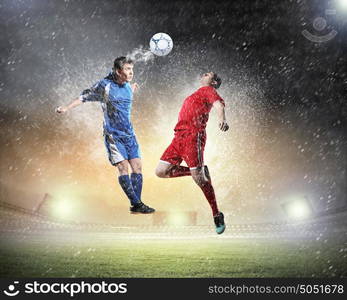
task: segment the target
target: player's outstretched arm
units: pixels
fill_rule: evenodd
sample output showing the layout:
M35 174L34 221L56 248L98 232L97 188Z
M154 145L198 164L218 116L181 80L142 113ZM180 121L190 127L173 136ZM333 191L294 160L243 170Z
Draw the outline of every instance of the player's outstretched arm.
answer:
M68 105L64 106L60 106L56 108L56 112L59 113L64 113L73 108L77 106L78 106L84 102L78 98L74 100Z
M225 113L225 109L223 104L219 101L215 101L213 104L213 107L216 109L218 117L218 121L220 130L225 132L226 131L229 129L229 125L227 123Z

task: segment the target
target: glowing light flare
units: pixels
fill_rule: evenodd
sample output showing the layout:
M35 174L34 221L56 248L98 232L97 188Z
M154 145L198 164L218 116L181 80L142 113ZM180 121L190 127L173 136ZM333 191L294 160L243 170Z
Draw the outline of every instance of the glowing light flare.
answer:
M282 204L282 206L288 216L289 217L293 219L304 219L310 217L312 214L312 210L311 206L306 197L298 196L294 197L290 197L289 200Z
M342 9L347 10L347 0L338 0L337 3L338 1L338 6Z
M306 218L311 215L311 211L310 209L306 203L299 200L292 203L288 206L288 212L290 216L296 219L299 219Z
M185 214L183 214L179 212L173 212L168 215L168 225L181 226L189 224L189 217Z
M72 205L70 201L66 199L62 199L64 200L59 200L54 203L52 208L53 210L52 212L54 216L58 218L65 219L71 216L73 209Z

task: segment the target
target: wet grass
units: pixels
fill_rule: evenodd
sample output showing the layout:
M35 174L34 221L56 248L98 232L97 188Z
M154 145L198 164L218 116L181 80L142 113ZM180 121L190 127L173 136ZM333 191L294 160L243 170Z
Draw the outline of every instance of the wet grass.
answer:
M229 277L324 277L347 276L346 254L347 254L346 244L337 240L328 243L321 241L313 241L228 239L174 240L101 240L94 239L84 240L59 240L55 241L36 238L21 240L2 240L2 245L0 251L0 277L7 277Z

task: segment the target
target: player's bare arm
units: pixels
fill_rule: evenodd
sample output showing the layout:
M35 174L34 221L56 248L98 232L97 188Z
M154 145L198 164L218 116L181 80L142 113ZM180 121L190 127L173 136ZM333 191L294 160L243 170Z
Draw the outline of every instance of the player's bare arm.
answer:
M220 130L224 132L228 130L229 129L229 125L227 123L225 114L225 110L224 106L220 101L216 101L215 103L214 101L213 107L216 109L218 117L218 121Z
M69 110L73 108L78 106L83 103L79 98L78 98L74 100L69 104L65 106L60 106L56 108L56 112L59 113L65 113Z

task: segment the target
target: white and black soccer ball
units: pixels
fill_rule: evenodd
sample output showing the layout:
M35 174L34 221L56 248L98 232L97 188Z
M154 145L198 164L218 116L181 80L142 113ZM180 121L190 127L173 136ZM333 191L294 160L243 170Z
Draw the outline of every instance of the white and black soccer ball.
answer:
M152 53L158 56L163 56L168 55L171 51L173 47L173 42L171 38L168 34L164 33L156 33L150 40L150 49Z

